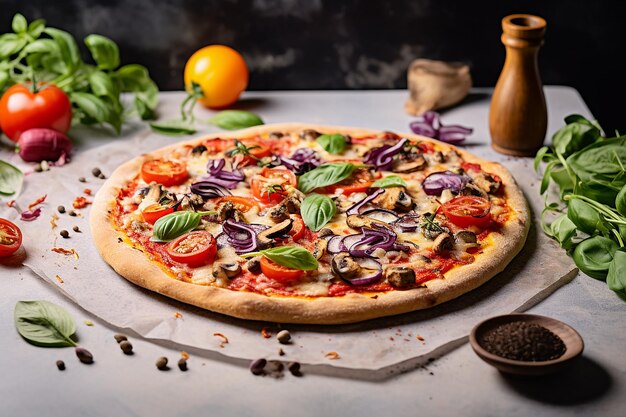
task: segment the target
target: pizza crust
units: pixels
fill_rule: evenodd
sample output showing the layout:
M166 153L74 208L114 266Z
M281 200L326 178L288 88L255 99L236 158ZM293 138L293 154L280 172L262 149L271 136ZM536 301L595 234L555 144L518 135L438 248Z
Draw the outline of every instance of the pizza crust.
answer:
M452 146L466 161L480 164L487 171L500 176L504 185L507 203L514 211L500 233L491 232L492 243L470 264L455 268L447 272L444 279L437 279L426 282L424 287L373 294L349 294L339 297L307 297L270 296L249 292L234 291L224 288L188 283L174 279L160 266L126 242L126 236L113 225L110 215L120 190L137 175L144 160L165 154L185 144L196 145L209 138L234 138L278 131L300 131L304 129L313 129L323 133L342 133L356 136L381 133L375 130L312 124L287 123L260 126L233 132L223 132L172 145L128 161L115 170L96 195L90 213L90 224L93 238L97 248L103 258L117 273L137 285L183 302L216 312L244 319L289 323L328 324L350 323L408 312L431 307L453 299L480 286L505 269L506 265L517 255L524 245L530 225L530 214L526 200L509 171L500 164L483 160L461 149ZM400 136L423 141L438 142L428 138L412 134L404 134Z

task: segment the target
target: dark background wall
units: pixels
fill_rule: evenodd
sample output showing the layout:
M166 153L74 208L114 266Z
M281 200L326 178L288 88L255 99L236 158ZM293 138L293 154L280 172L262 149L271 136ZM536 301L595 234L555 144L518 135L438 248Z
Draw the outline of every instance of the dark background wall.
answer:
M58 0L0 0L0 31L9 30L12 15L19 11L29 19L45 18L49 25L65 29L80 39L90 33L100 33L113 39L120 45L123 63L140 63L146 65L162 90L182 89L182 71L187 58L196 50L208 44L221 43L234 47L244 55L251 69L250 90L281 89L365 89L406 88L406 68L411 60L419 57L465 61L471 65L475 86L494 86L502 66L505 52L500 42L500 19L509 13L536 13L549 21L546 42L540 54L540 69L544 83L569 85L578 89L607 132L626 131L626 32L623 27L626 7L622 1L550 0L536 1L399 0L393 1L340 0Z

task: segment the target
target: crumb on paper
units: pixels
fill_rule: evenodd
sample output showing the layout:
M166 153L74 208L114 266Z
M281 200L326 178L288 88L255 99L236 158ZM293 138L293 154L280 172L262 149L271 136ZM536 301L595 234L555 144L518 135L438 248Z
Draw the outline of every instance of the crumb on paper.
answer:
M83 191L84 194L90 196L92 195L92 190L88 188L85 188Z
M181 356L184 360L188 360L190 357L190 356L187 352L183 351L181 351Z
M425 340L424 337L423 337L420 335L416 335L416 339L420 341L424 341Z
M394 338L390 336L389 339L390 341L394 341L395 339Z
M56 279L59 284L63 284L64 282L64 281L59 275L55 275L55 277Z
M229 341L227 337L221 333L215 332L217 333L213 333L213 337L214 336L221 338L220 347L221 348L223 348L227 343L228 345Z
M75 209L81 209L86 207L88 205L93 203L85 198L85 197L80 196L75 198L72 204Z
M337 352L333 351L329 352L328 351L325 355L325 357L331 360L337 360L341 358L339 354Z
M40 197L28 205L28 209L31 210L32 210L32 208L44 202L47 197L47 194Z
M55 213L53 213L50 220L50 224L52 229L55 229L58 225L57 226L57 221L59 218L59 216Z
M76 260L78 260L79 256L76 250L72 248L71 249L67 249L60 247L54 247L50 250L54 252L65 255L73 255Z
M176 319L184 317L183 316L180 312L176 311L178 312L175 312L174 316Z
M267 327L263 327L261 331L262 337L268 339L266 338L271 338L272 334L271 333Z
M12 208L15 206L16 202L17 201L13 199L6 203L7 207Z
M94 326L94 323L93 322L89 320L85 320L84 323L85 325L90 326Z

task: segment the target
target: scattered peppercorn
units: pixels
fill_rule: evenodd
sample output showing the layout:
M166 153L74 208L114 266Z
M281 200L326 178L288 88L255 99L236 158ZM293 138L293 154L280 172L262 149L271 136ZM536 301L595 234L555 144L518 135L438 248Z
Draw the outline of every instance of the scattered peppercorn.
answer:
M64 361L60 360L57 360L56 363L57 368L61 371L66 370Z
M69 216L77 216L76 212L74 210L70 210L67 212Z
M537 362L557 359L565 353L566 348L561 338L548 329L538 324L524 321L516 321L498 326L486 332L480 341L481 346L491 353L508 359Z
M93 168L91 172L94 177L97 177L101 175L101 170L99 168L95 167L96 168Z
M61 229L60 234L63 238L69 238L69 232L66 230L62 230Z
M287 367L291 374L295 376L300 376L302 375L300 371L301 366L299 362L292 362L288 364L288 367Z
M79 176L78 181L83 183L86 182L86 178L84 177L80 177Z
M168 363L168 359L165 357L160 357L156 362L156 367L160 370L166 370L168 369L167 365Z
M80 226L74 225L76 226L72 226L74 227L72 228L74 232L80 233L81 231L79 227Z
M186 359L182 358L178 361L178 366L180 370L184 372L188 370L187 363Z
M77 356L82 363L89 364L93 363L93 356L89 351L84 348L80 347L76 347L75 351Z
M132 344L128 341L127 340L123 340L119 345L124 354L129 355L133 354L133 348Z
M251 373L255 375L260 375L264 373L264 369L267 363L267 359L261 358L252 361L249 367Z
M65 207L61 205L60 204L57 208L57 211L60 213L65 213L66 211Z
M281 348L279 348L278 352L279 356L284 356L285 354L284 350Z
M99 176L98 174L98 178L101 179L106 179L106 177L102 172Z
M115 333L114 338L118 344L122 342L127 340L127 337L125 335L121 334L116 334Z
M279 332L278 333L276 336L278 340L281 344L287 344L291 340L291 336L288 330L283 330Z

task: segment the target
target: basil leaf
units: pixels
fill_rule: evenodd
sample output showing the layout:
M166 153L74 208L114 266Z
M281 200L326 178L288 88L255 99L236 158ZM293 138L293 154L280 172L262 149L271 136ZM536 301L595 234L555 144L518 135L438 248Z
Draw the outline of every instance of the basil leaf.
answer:
M178 211L162 217L155 222L153 232L153 236L150 240L154 242L168 242L196 228L200 223L202 216L202 214L190 211Z
M74 92L70 94L70 100L87 116L97 122L106 122L110 119L111 115L109 108L104 100L92 94L84 92Z
M119 91L117 87L114 83L111 77L106 73L102 71L96 70L91 73L88 78L89 84L94 95L101 97L108 97L113 100L118 100L119 95Z
M172 136L178 136L192 134L196 132L196 131L192 124L184 120L177 119L173 120L169 120L158 122L150 123L151 128L156 132L162 134Z
M23 173L16 167L7 162L0 160L0 194L5 195L11 195L18 194L21 189L23 181Z
M28 25L28 31L29 35L35 39L39 38L45 28L45 20L41 19L37 19L33 21Z
M607 279L607 284L610 289L621 294L626 295L626 253L623 248L615 252L613 260L609 265Z
M2 90L6 85L9 82L10 78L9 73L6 71L1 71L0 69L0 90Z
M302 247L290 246L282 246L259 251L265 256L272 261L288 268L302 270L316 270L318 267L318 262L312 254L312 253Z
M302 203L301 208L301 213L303 220L307 227L314 231L318 231L328 223L337 212L337 208L335 202L330 198L326 196L318 194L311 194L306 197Z
M26 32L28 28L27 20L26 19L22 14L18 13L13 17L12 24L12 29L15 33L22 34Z
M18 37L18 35L11 33L0 36L0 59L4 59L18 52L26 45L28 41L24 38Z
M110 75L118 85L121 91L135 93L135 108L143 120L151 119L155 119L155 112L158 102L158 87L150 78L148 70L143 66L136 64L132 64L121 67Z
M298 187L300 191L307 193L317 188L335 184L349 177L353 173L356 168L353 164L342 162L321 165L318 167L300 176L298 180Z
M226 130L236 130L264 124L263 120L257 115L250 112L238 110L226 110L215 114L208 122Z
M373 183L372 187L384 188L395 187L407 187L407 183L398 175L390 175L380 179Z
M347 141L345 136L340 134L323 134L316 139L316 141L323 149L329 153L334 154L340 154L345 150L347 145Z
M58 52L57 45L53 40L49 39L39 39L27 45L24 49L24 53L54 53Z
M81 65L81 60L79 50L75 40L69 33L55 28L46 28L44 32L51 36L53 40L57 43L59 50L59 54L62 60L62 61L69 71L73 71Z
M76 346L76 343L69 337L76 332L75 322L66 310L61 307L46 301L20 301L15 304L14 315L15 324L20 335L30 343L38 346L49 347L55 347Z
M86 37L84 41L99 69L109 70L113 70L118 67L120 63L119 50L117 44L110 39L101 35L91 34Z

